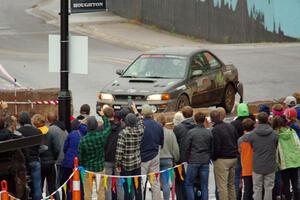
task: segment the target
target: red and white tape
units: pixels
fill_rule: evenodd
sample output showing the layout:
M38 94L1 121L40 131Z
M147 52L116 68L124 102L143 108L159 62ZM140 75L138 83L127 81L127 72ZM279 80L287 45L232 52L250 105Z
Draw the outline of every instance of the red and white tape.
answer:
M58 100L49 100L47 101L38 101L32 102L33 104L42 105L58 105Z
M34 105L32 104L37 105L53 105L57 106L58 104L58 100L52 100L36 101L32 101L28 100L27 102L16 102L18 101L10 102L5 102L8 104L21 105L25 105L29 104Z

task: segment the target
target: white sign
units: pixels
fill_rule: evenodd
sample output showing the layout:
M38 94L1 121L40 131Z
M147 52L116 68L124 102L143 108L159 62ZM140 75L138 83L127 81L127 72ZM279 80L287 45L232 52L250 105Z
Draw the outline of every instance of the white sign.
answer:
M84 74L88 74L88 37L86 36L69 36L69 73ZM49 50L48 54L49 64L49 72L60 72L60 36L58 35L49 35Z

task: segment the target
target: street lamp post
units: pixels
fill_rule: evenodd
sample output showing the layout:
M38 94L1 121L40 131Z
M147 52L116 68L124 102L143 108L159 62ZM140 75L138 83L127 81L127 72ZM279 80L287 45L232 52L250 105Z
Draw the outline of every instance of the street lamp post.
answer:
M60 82L60 90L58 99L59 101L59 120L63 122L64 122L65 125L68 131L70 130L70 125L71 103L71 97L69 89L69 55L69 15L68 0L61 0L60 20L61 24L60 29L60 40L61 48L60 57L61 61Z

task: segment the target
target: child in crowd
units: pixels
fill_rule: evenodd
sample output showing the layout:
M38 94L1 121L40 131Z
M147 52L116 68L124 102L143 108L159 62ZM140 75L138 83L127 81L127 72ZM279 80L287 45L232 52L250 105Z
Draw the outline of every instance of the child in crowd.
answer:
M242 123L244 130L244 134L243 136L239 138L238 143L239 150L241 158L242 172L242 176L243 180L244 188L243 200L252 200L253 191L252 174L252 158L253 152L251 144L249 143L247 138L249 137L251 131L254 129L255 121L249 118L247 118L242 121Z

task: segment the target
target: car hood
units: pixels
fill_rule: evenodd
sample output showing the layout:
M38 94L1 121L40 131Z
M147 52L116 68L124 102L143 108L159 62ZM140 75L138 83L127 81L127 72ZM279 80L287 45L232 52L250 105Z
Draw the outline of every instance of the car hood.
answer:
M162 79L140 78L125 78L119 77L105 86L102 90L101 92L109 93L114 94L144 94L142 95L161 93L172 88L176 89L175 88L184 80L182 79Z

